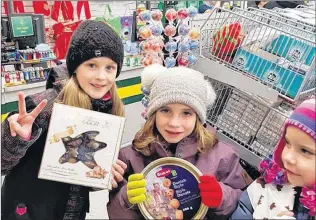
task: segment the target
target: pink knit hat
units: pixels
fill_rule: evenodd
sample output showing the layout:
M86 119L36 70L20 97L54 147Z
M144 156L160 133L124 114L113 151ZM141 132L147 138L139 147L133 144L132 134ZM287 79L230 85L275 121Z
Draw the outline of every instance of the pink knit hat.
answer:
M283 133L278 143L274 152L273 157L265 158L259 165L259 170L261 173L261 177L267 183L271 183L277 185L282 185L288 181L285 171L281 168L284 168L283 163L281 157L282 152L286 144L284 138L286 131L287 127L294 126L303 131L315 140L316 140L316 113L315 98L305 101L294 110L289 119L286 120L285 125L283 129ZM314 216L316 215L316 182L310 187L303 187L300 196L300 201L309 211L309 215Z
M292 126L294 126L303 131L315 140L316 140L316 115L315 98L304 101L300 104L286 121L283 129L283 133L275 149L273 156L274 161L281 167L283 168L283 164L281 159L281 155L284 148L286 144L284 138L287 127Z

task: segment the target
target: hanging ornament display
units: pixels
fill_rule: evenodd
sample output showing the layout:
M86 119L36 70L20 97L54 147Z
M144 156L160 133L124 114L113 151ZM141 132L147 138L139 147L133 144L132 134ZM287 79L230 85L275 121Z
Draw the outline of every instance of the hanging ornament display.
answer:
M179 35L184 36L188 35L188 34L190 30L189 26L186 24L181 24L180 26L179 24L178 31Z
M151 25L150 28L152 35L156 36L160 36L162 34L163 30L161 26L159 25Z
M168 23L172 23L175 19L176 20L178 15L176 10L174 9L168 9L165 14L165 18L170 22Z
M153 60L151 56L148 54L144 57L143 57L141 61L142 65L147 66L151 65L152 63L153 65Z
M177 15L180 20L184 20L185 19L189 16L188 9L186 8L182 8L184 9L179 9L177 13Z
M178 58L178 65L181 66L186 66L184 67L188 66L189 62L188 60L188 56L186 55L180 55Z
M144 95L148 96L150 93L150 91L144 87L141 87L141 90Z
M147 26L144 26L140 28L139 32L140 36L144 39L149 39L152 35L151 29Z
M172 53L176 51L177 49L177 43L173 41L170 41L165 44L165 48L168 52Z
M141 21L147 23L139 29L139 36L145 40L140 43L140 47L143 58L142 59L142 65L147 66L156 63L163 63L168 69L177 65L182 66L191 66L195 64L197 60L197 58L192 51L198 48L198 40L200 36L199 30L195 28L191 29L187 23L187 19L191 19L197 15L198 10L195 7L191 6L188 8L182 8L177 11L174 9L168 9L165 14L167 22L165 28L162 24L163 13L159 10L148 11L141 8L136 8L139 12L138 16ZM164 44L163 34L167 37L168 41ZM166 54L163 53L163 48L165 48ZM177 31L179 36L176 37ZM168 55L163 59L164 55ZM144 104L147 102L143 100Z
M194 40L190 40L189 42L190 46L190 50L194 50L198 48L198 42Z
M140 17L138 18L142 21L150 21L151 19L151 12L148 10L143 10L145 11L141 11L138 16Z
M188 61L189 65L194 65L197 61L197 57L193 54L192 54L188 56Z
M144 106L145 107L147 108L149 103L149 98L146 96L144 96L141 101L141 102Z
M197 8L196 8L192 6L191 5L188 9L188 14L190 18L192 18L196 16L198 12Z
M165 66L168 68L174 67L176 64L176 59L173 57L167 57L165 60Z
M162 17L163 17L163 13L159 10L155 10L151 12L152 21L153 20L157 22L161 21Z
M136 9L136 13L138 16L141 12L146 10L146 6L143 4L139 4Z
M176 32L176 27L172 25L170 25L170 24L166 26L164 30L164 32L166 36L171 37L175 36Z
M192 40L197 40L200 36L200 31L196 28L192 28L189 32L189 38Z
M178 46L178 50L180 53L184 53L189 51L190 50L190 46L189 42L185 41L181 41L183 42L180 42Z

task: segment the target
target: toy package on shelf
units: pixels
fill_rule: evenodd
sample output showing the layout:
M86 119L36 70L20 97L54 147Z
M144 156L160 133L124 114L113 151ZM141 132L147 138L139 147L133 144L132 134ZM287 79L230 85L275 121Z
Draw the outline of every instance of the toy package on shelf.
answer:
M121 17L120 18L120 22L121 26L120 31L121 29L121 37L123 41L131 41L132 39L132 32L133 20L133 16L123 16Z
M30 67L22 69L24 76L24 78L26 82L30 82L45 81L48 77L47 68L39 67Z
M141 66L141 61L140 63L141 58L139 44L139 42L132 42L129 38L128 36L124 36L127 38L122 38L127 40L123 40L124 50L124 59L123 66L128 67L134 67Z
M2 72L2 75L5 81L5 86L8 87L20 85L28 83L44 81L48 78L48 70L47 68L39 67L29 67L25 68L21 69L23 70L7 71Z
M32 63L43 62L52 60L56 59L56 58L53 52L48 46L47 44L39 44L41 45L37 45L35 49L18 50L18 51L20 54L21 59L23 63Z
M120 28L116 27L117 31L119 28L120 32L120 36L122 40L124 47L124 59L123 66L126 67L134 67L141 66L140 60L139 49L139 42L135 41L134 43L132 40L132 36L133 20L133 16L121 16L120 19Z
M17 52L13 51L15 52L2 52L1 55L1 63L7 63L16 61L20 61L20 54L21 53Z
M291 26L286 21L279 31L272 26L258 26L255 28L251 28L255 25L249 25L245 38L242 44L235 54L233 62L233 66L242 71L255 76L263 82L269 85L281 93L292 99L296 99L300 92L316 88L312 86L312 81L315 80L315 43L311 43L315 40L315 35L312 35L310 31L302 31L302 37L296 34L301 26L295 25L299 29L295 29L292 21ZM282 31L283 29L287 31L292 29L293 35ZM262 18L269 15L267 15L262 14L257 16ZM259 9L258 14L263 13Z
M24 80L24 75L22 71L12 71L8 72L2 72L2 77L4 78L5 82L4 86L8 87L11 86L21 85L26 83L25 78Z
M295 98L303 82L304 78L302 75L288 69L281 67L275 63L267 60L246 50L239 48L237 51L233 61L233 66L239 69L255 76L260 79L267 84L293 98Z

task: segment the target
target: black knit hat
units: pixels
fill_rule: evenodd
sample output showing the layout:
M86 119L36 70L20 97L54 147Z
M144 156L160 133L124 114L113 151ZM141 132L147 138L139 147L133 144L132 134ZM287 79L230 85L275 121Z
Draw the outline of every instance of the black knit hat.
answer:
M122 41L118 34L109 26L103 22L99 21L91 20L87 20L82 22L75 32L73 33L66 58L66 62L69 75L72 76L79 65L88 60L97 57L107 57L111 59L116 62L118 66L116 78L120 74L123 63L124 55L124 49Z

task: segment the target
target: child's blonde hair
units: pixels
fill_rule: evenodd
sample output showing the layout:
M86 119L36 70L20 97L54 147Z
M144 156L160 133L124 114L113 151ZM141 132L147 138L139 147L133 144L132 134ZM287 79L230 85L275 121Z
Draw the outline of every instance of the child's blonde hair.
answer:
M156 112L150 116L140 130L137 132L133 141L133 145L136 150L147 156L151 155L152 153L150 149L150 145L154 143L162 144L163 138L157 130L155 121L156 119ZM211 133L202 125L201 121L197 118L194 130L193 129L192 135L197 139L198 145L198 153L204 153L216 145L218 142L216 135Z
M75 75L74 74L71 78L64 82L64 86L60 93L59 94L56 100L56 102L67 105L81 108L86 109L90 109L92 108L91 103L91 99L88 94L81 89ZM119 97L117 89L116 84L113 84L113 85L109 91L111 96L112 101L113 105L111 114L119 116L124 116L124 105L120 98Z

